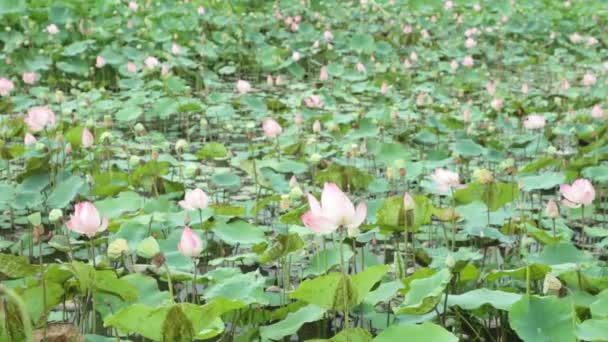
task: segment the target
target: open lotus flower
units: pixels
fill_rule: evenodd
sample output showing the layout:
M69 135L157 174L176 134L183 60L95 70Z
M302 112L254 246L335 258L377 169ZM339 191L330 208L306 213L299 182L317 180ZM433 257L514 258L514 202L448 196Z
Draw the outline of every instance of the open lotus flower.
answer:
M0 78L0 96L5 96L9 95L12 90L14 89L14 85L12 81L8 79L4 78Z
M59 31L58 27L54 24L49 24L46 28L47 33L51 34L49 35L54 35L59 33Z
M97 56L96 59L96 68L103 68L106 64L107 63L104 57L100 56Z
M576 179L572 185L566 184L560 186L560 192L564 198L561 202L566 206L572 208L576 208L582 205L588 205L592 203L595 198L595 190L593 186L589 180L585 179Z
M534 130L535 129L541 129L545 126L546 122L545 117L541 115L531 115L527 117L524 120L523 124L526 129Z
M81 202L75 205L75 212L66 224L67 228L75 232L86 235L87 237L92 238L98 233L107 230L108 222L107 218L102 218L94 205L90 202Z
M268 138L274 138L281 134L282 132L282 128L279 124L278 122L271 118L267 118L263 123L263 127L264 133Z
M24 83L31 85L35 84L37 82L39 75L35 72L24 72L22 75L22 79Z
M33 145L37 143L37 139L30 133L26 133L25 137L24 138L24 144L27 146Z
M248 82L244 80L238 80L236 84L237 91L241 94L245 94L251 91L252 89L251 84Z
M159 64L160 63L158 59L157 58L153 56L149 56L144 60L144 64L148 69L152 69L156 68Z
M180 240L178 244L178 249L184 256L188 257L195 258L199 256L203 249L203 244L201 238L197 234L192 231L190 227L186 226L183 232Z
M184 199L178 203L181 207L187 210L201 210L207 208L209 204L209 199L206 193L200 188L197 188L193 190L186 191Z
M318 234L327 234L335 232L338 228L345 228L350 236L355 236L359 231L359 226L365 221L367 214L367 208L364 202L359 203L356 208L350 200L339 188L335 183L325 183L321 196L321 204L312 194L307 194L308 198L310 210L304 214L301 218L305 226Z
M457 188L461 186L459 179L459 175L457 173L441 168L437 168L431 176L431 179L436 183L437 187L440 192L446 192L453 188Z
M47 127L54 125L56 121L55 113L47 106L37 106L39 107L34 107L28 110L28 113L24 121L28 126L31 131L36 132L43 130Z

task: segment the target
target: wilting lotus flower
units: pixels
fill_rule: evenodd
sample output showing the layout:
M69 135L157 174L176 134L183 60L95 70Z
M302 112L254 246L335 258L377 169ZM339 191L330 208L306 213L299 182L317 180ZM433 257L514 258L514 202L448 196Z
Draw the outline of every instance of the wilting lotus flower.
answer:
M472 38L467 38L465 42L465 47L468 49L474 48L477 44L477 42Z
M325 31L324 32L323 37L327 40L332 40L334 37L331 31L327 30Z
M346 228L349 236L355 236L359 231L359 227L364 221L367 215L367 208L364 202L359 203L356 208L350 200L339 188L335 183L325 183L321 196L321 204L312 194L308 194L308 198L310 210L301 217L305 226L318 234L326 234L335 232L339 228Z
M186 226L183 232L179 243L178 244L178 249L184 256L192 258L197 258L203 250L203 244L201 238L197 234L192 231L190 227Z
M274 138L281 134L282 132L282 127L275 120L271 118L267 118L263 123L263 127L264 133L268 138Z
M185 200L179 201L179 205L184 209L189 210L201 210L207 208L209 203L209 199L206 193L200 188L195 189L186 191L184 199Z
M84 128L82 132L81 139L81 144L83 148L89 148L93 146L94 142L94 138L92 133L86 128Z
M159 65L159 61L156 57L152 56L148 56L144 61L145 66L149 69L153 69Z
M37 106L39 107L34 107L28 110L28 113L24 121L28 126L31 131L36 132L40 131L46 128L55 124L56 118L54 112L47 106Z
M595 190L593 186L589 180L585 179L576 179L572 185L565 184L560 186L560 192L564 198L562 201L563 204L571 208L576 208L582 205L588 205L592 203L595 198Z
M559 216L560 212L559 213L559 208L557 204L554 200L550 200L546 205L545 210L546 215L550 218L555 218Z
M312 108L322 108L324 105L324 103L320 95L312 95L307 98L304 99L304 101L307 107Z
M38 74L35 72L24 72L22 75L22 79L24 83L31 85L35 84L37 82L38 78Z
M319 79L319 80L323 82L324 81L328 80L328 74L326 66L322 66L320 70Z
M92 203L87 201L76 204L74 213L66 224L67 228L75 232L86 235L87 237L92 238L99 232L106 231L108 224L107 218L102 218L98 211Z
M321 124L319 120L315 120L315 122L313 124L312 129L314 133L318 133L321 132Z
M583 38L580 34L576 33L574 33L569 36L569 40L573 43L579 43Z
M105 59L101 56L97 56L96 59L96 67L99 68L103 68L106 64L107 63Z
M128 62L127 65L127 71L130 73L136 73L137 71L137 66L136 64L132 62Z
M466 56L463 58L462 65L469 68L473 66L474 65L474 61L473 57L469 56Z
M130 1L128 5L128 8L132 11L134 12L138 10L139 6L138 6L137 2L133 1Z
M436 183L437 187L440 192L446 192L452 188L456 188L460 187L459 175L457 173L441 168L437 168L431 176L431 179Z
M54 24L49 24L46 28L47 33L51 35L54 35L59 33L59 31L58 27Z
M494 110L497 111L501 110L501 109L503 105L503 100L498 98L494 98L491 102L491 105Z
M14 85L12 81L8 79L4 78L0 78L0 96L5 96L9 95L12 90L14 89Z
M245 94L251 91L252 89L251 85L248 81L242 80L238 80L236 84L237 91L241 94Z
M30 133L26 133L25 137L24 138L24 144L28 146L31 145L33 145L37 143L37 139Z
M604 112L602 108L599 104L595 104L597 105L594 105L591 111L591 116L596 119L602 119L604 115Z
M174 55L179 55L181 53L181 49L179 45L176 43L172 43L172 45L171 50Z
M585 86L591 86L595 84L597 80L596 81L596 77L592 74L588 73L583 76L582 84Z
M527 117L524 120L523 124L526 129L534 130L535 129L543 129L546 123L545 117L541 115L531 115Z

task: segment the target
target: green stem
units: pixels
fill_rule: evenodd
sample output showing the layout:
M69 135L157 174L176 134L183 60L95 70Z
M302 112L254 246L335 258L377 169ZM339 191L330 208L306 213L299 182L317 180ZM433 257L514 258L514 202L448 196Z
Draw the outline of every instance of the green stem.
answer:
M193 300L195 304L198 304L198 298L196 285L197 277L197 262L196 258L193 259L194 269L194 275L192 284L193 294Z
M340 243L338 247L340 252L340 262L342 274L343 295L344 315L344 330L349 330L349 319L348 296L348 276L347 271L345 267L343 247L343 243L345 239L345 237L340 238Z
M31 321L27 311L27 309L23 301L14 291L2 284L0 284L0 296L5 296L14 303L17 307L21 316L21 319L23 323L23 330L24 336L26 341L33 341L33 331Z
M168 282L169 291L171 299L171 302L174 302L174 295L172 282L170 270L167 263L165 261L164 265Z

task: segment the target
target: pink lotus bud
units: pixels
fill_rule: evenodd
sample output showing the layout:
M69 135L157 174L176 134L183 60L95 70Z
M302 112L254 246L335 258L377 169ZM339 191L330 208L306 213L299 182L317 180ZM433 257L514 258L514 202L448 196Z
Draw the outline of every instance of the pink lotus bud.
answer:
M413 29L411 25L404 25L402 29L404 34L408 34L412 33Z
M570 87L570 83L567 79L563 80L560 88L563 90L568 90Z
M357 62L356 66L356 70L359 72L363 73L366 72L366 68L364 64L360 62Z
M296 51L297 52L293 52L292 57L293 61L297 62L298 61L299 61L301 57L300 53Z
M417 53L415 52L411 52L409 57L412 62L416 62L418 59Z
M268 138L274 138L278 136L282 133L282 127L276 121L271 118L267 118L263 123L263 127L264 133Z
M294 32L299 30L299 26L298 23L294 22L290 25L290 27L291 31L295 31Z
M591 116L596 119L602 119L604 115L604 112L602 108L599 104L595 104L597 105L594 105L591 111Z
M482 8L480 4L475 4L473 7L474 10L478 12L481 11Z
M176 43L172 43L172 47L171 48L172 54L177 55L179 55L181 53L181 49L179 45Z
M127 23L127 28L129 29L133 29L134 25L132 20L128 20Z
M294 176L293 175L290 179L289 183L289 187L292 188L296 186L298 186L298 182L296 177Z
M495 83L492 81L488 81L486 84L486 89L488 93L490 96L494 96L496 91L495 87Z
M97 56L96 59L96 67L99 68L103 68L106 64L106 59L101 56Z
M445 1L444 5L444 9L449 11L450 10L452 9L454 5L453 2L454 1L448 0L446 1Z
M409 192L405 192L403 199L404 209L406 211L410 210L414 210L416 206L416 204L413 198Z
M468 49L474 48L477 44L477 42L472 38L467 38L465 42L465 47Z
M127 71L130 73L136 73L137 71L137 66L136 64L132 62L128 62L127 65Z
M26 133L24 139L24 144L27 146L33 145L37 143L37 139L30 133Z
M583 76L582 84L585 86L591 86L595 84L597 80L596 81L596 77L593 74L587 73Z
M321 43L317 40L313 42L313 48L319 48L320 44Z
M463 121L466 122L470 122L472 117L472 116L471 112L469 108L465 108L463 111Z
M421 37L424 39L429 39L430 37L430 35L426 29L423 29L421 32Z
M197 9L198 16L199 15L204 15L205 13L205 8L201 6L200 5Z
M203 250L203 244L201 238L197 234L193 232L189 226L186 226L183 231L182 235L178 244L178 249L184 256L192 258L198 258Z
M450 68L454 71L458 69L459 65L458 61L454 60L453 59L450 63Z
M84 128L82 132L81 139L81 144L83 148L89 148L93 146L94 142L94 138L92 133L86 128Z
M431 17L431 21L432 23L436 23L437 19L437 16L436 15L432 15Z
M55 35L59 33L59 31L58 27L54 24L49 24L46 28L47 33L51 35Z
M320 70L319 79L319 80L323 82L327 80L328 80L328 74L326 66L322 66Z
M8 79L4 78L0 78L0 96L5 96L9 95L12 90L14 89L14 85L12 81Z
M47 106L40 106L38 107L34 107L29 109L26 117L24 121L28 126L31 131L36 132L40 131L55 124L56 120L55 113Z
M67 143L64 149L65 156L66 155L70 155L72 152L72 147L70 143Z
M554 200L550 200L546 205L545 210L546 215L550 218L555 218L559 216L560 212L559 213L559 208L557 204Z
M280 75L276 77L275 81L275 85L279 86L284 84L285 82L284 78Z
M144 64L146 68L150 69L154 69L155 68L159 65L159 60L155 57L153 56L149 56L144 60Z
M24 83L31 85L35 84L37 82L39 75L35 72L26 72L22 74L22 79Z
M598 40L594 37L588 37L586 45L590 47L592 46L596 46L594 45L598 44Z
M320 133L321 131L321 124L319 120L315 120L315 122L313 124L312 129L314 133Z
M67 228L75 232L85 235L90 238L92 238L98 233L107 230L108 222L107 218L102 218L94 205L90 202L81 202L75 205L75 212L66 224Z
M472 67L474 65L474 61L472 56L466 56L463 58L462 65L468 68Z
M137 2L133 1L130 1L128 4L128 6L129 10L134 11L132 12L138 11L139 6L138 6Z
M327 40L332 40L334 38L332 32L328 30L326 30L323 35L323 37Z
M498 98L494 98L491 103L492 108L496 111L498 111L502 108L503 104L503 100Z
M207 208L209 204L209 199L206 193L200 188L197 188L193 190L187 190L185 194L184 200L179 201L179 205L186 210L201 210Z
M295 22L299 22L301 21L301 17L300 15L296 15L294 18Z
M381 93L383 94L387 94L388 92L388 86L386 82L383 82L381 86Z
M294 117L294 121L296 125L300 126L302 123L303 122L302 117L300 113L296 113Z
M562 201L563 204L571 208L579 207L582 205L590 205L595 198L595 190L593 186L589 180L585 179L576 179L572 185L566 184L560 186L560 192L564 198Z
M245 94L251 91L252 89L251 85L248 81L242 80L238 80L236 83L236 87L238 92L241 94Z
M581 35L575 32L569 36L569 40L573 43L575 44L581 42L583 38Z
M266 82L268 86L272 86L274 85L274 81L272 75L268 74L266 80Z
M521 88L521 92L524 94L528 94L529 90L529 87L527 83L523 83L525 84L522 84Z
M171 67L169 65L165 64L164 63L161 67L161 76L165 77L165 76L169 75L171 71Z
M310 108L322 108L324 105L324 103L322 99L319 95L312 95L310 96L304 100L306 106Z

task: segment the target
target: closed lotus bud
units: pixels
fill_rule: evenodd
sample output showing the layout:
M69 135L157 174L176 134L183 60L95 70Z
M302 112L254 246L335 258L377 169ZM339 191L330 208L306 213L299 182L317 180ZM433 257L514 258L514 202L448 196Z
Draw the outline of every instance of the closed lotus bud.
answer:
M289 195L291 199L298 199L302 197L304 193L300 187L301 186L295 186L290 190Z
M477 169L476 171L475 169L473 176L479 183L484 184L488 184L492 182L494 180L492 172L486 169Z
M557 204L554 200L550 200L547 204L545 209L546 215L550 218L555 218L559 216L560 214L559 208Z
M313 124L312 128L313 132L318 133L321 131L321 124L319 120L316 120Z
M52 223L58 222L63 216L63 213L61 209L59 209L55 208L57 209L52 209L49 214L49 221Z
M129 246L128 247L128 243L124 238L120 238L115 240L108 245L107 254L110 259L113 260L119 259L124 253L128 252Z
M543 294L546 295L558 295L562 287L562 284L558 278L553 275L549 273L548 272L545 276L543 283Z
M405 211L414 210L416 206L416 204L413 198L409 192L405 192L403 199L404 209Z
M281 195L280 205L280 209L285 211L289 209L290 205L290 199L289 195Z
M139 156L133 155L129 158L129 165L132 169L133 168L139 165L141 161L141 158Z
M445 264L446 266L451 269L455 266L455 261L453 257L452 253L448 253L447 257L446 255Z
M175 150L178 154L182 153L186 150L187 150L189 146L188 142L184 139L179 139L175 144Z
M111 132L107 131L106 131L102 133L100 137L101 142L106 143L110 143L113 138L113 134Z
M137 123L134 127L134 131L138 134L142 135L145 134L146 130L144 125L140 123Z
M298 182L296 177L294 176L293 175L290 179L289 184L290 188L292 188L296 186L298 186Z
M314 164L320 163L319 162L322 158L321 154L315 153L310 156L310 162Z
M139 242L137 246L137 255L144 258L148 259L152 258L160 252L160 247L157 241L154 237L151 236Z

